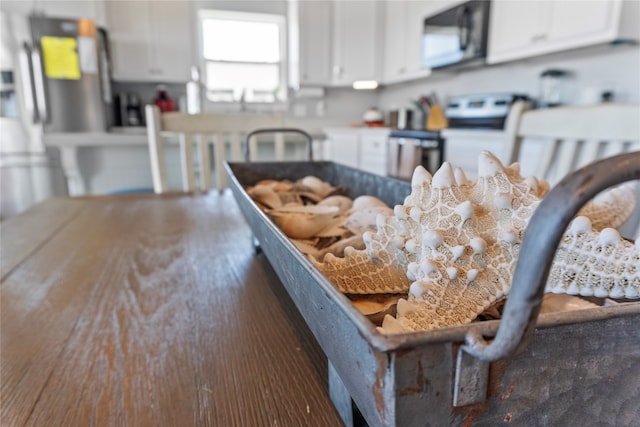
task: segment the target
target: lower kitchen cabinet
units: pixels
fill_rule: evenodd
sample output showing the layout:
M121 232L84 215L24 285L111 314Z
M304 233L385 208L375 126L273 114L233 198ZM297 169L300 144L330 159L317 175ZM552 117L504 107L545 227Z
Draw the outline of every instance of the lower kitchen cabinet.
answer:
M453 167L458 167L462 169L467 177L473 180L477 178L478 174L478 159L481 153L486 150L501 158L505 136L503 131L481 130L446 129L441 133L445 139L445 160L451 163Z
M378 129L362 129L360 135L360 168L368 172L380 175L386 175L387 165L387 144L389 129L382 130Z
M327 137L325 141L324 159L357 168L359 167L359 160L360 156L359 151L359 135L357 130L347 128L341 129L337 129L325 130Z
M332 161L380 175L386 175L387 153L387 141L390 130L387 128L328 128L323 130L326 135L324 151L324 160Z
M450 162L453 166L462 168L469 179L475 180L478 175L478 158L483 151L489 151L501 160L507 166L504 156L505 146L507 135L501 130L485 130L447 129L442 132L445 141L445 160ZM536 169L537 161L542 154L544 145L548 141L525 139L522 143L517 161L520 165L520 172L522 176L536 176L540 173Z

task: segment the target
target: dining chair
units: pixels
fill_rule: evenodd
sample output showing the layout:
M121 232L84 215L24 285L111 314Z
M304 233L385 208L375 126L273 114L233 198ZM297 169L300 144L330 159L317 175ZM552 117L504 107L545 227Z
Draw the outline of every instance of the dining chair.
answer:
M640 150L640 104L605 103L586 106L571 106L542 109L529 109L528 103L519 101L514 104L505 125L506 138L501 159L506 165L521 160L530 164L534 162L533 175L547 180L552 187L569 173L591 162L618 154ZM540 144L540 149L534 159L530 154L522 153L522 146L530 142ZM640 209L637 207L631 222L637 224L640 220ZM640 197L640 185L636 182L636 194ZM631 232L635 238L640 229Z
M214 113L206 113L190 114L182 112L173 112L161 113L156 105L145 105L146 124L154 192L163 193L168 191L167 174L164 152L165 143L177 140L180 146L182 185L183 191L196 191L192 143L197 142L197 153L200 182L199 187L203 192L212 188L211 146L213 149L213 166L216 188L221 191L228 186L223 165L229 150L231 159L242 162L243 156L242 147L243 137L254 129L283 127L284 117L282 113L267 114L231 113L218 114ZM282 134L274 134L275 160L284 160L284 138ZM257 144L254 138L252 144Z

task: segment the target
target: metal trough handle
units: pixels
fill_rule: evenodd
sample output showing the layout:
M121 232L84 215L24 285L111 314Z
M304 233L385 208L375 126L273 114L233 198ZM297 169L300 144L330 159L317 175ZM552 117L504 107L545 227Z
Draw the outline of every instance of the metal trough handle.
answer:
M264 128L252 131L247 134L243 142L243 149L244 157L246 162L250 162L250 152L249 144L250 138L258 134L271 133L297 133L302 135L306 138L307 142L307 153L309 161L313 161L313 141L311 135L303 130L296 128Z
M518 347L527 343L534 331L547 279L556 250L568 225L583 205L602 190L629 180L640 179L640 151L615 156L596 162L578 170L564 178L540 203L531 219L524 236L510 291L499 328L493 341L488 343L477 329L467 333L464 350L480 360L495 361L512 355Z

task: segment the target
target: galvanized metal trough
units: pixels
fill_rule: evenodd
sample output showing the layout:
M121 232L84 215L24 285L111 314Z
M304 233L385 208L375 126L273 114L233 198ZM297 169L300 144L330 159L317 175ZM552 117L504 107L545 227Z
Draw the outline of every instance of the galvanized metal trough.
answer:
M346 425L353 425L352 400L370 426L523 425L559 426L564 425L631 426L640 424L640 303L630 302L581 310L537 315L550 263L563 231L580 207L601 190L624 181L640 178L640 152L607 159L575 173L552 190L540 205L530 223L522 245L513 285L501 321L487 321L429 331L387 336L378 332L373 324L354 307L348 298L334 287L252 201L244 189L262 179L298 179L308 175L314 175L336 186L342 186L350 197L366 194L377 196L391 206L402 202L410 191L410 183L378 176L331 162L226 163L226 169L234 196L262 249L328 358L331 396ZM496 338L488 345L483 338Z

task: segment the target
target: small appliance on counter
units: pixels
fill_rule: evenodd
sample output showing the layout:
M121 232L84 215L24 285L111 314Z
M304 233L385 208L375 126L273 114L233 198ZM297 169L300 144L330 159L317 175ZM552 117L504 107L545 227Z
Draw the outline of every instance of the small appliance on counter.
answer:
M423 130L394 130L389 133L387 144L388 145L387 168L386 175L405 180L411 180L413 172L418 165L422 165L433 174L441 165L444 161L444 147L445 141L440 132L427 131Z
M169 96L167 87L164 85L158 85L157 90L157 94L153 101L154 104L159 108L161 112L170 112L175 111L175 103L173 99Z
M135 93L129 92L127 93L117 93L114 97L115 126L121 126L125 127L130 126L145 126L141 98Z
M529 100L528 95L512 93L495 93L493 94L487 94L467 95L451 97L447 105L445 112L449 124L449 128L471 128L502 129L512 104L517 100Z
M413 128L412 124L413 122L413 115L414 111L410 109L403 108L399 109L394 109L390 111L389 116L389 125L392 129L403 130L408 130Z
M384 118L382 112L375 107L372 107L364 113L363 117L363 121L366 126L375 127L384 127Z
M568 71L559 69L547 69L540 74L540 90L539 97L536 104L536 108L546 108L559 106L564 103L564 89L563 81L572 74Z

